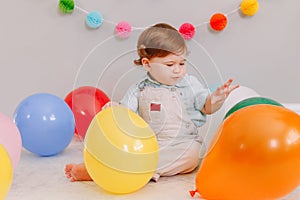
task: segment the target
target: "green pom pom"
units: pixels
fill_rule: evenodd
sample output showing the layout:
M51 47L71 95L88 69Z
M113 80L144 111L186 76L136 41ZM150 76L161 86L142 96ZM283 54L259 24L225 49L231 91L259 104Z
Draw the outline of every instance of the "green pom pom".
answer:
M73 12L75 5L74 1L72 0L60 0L59 3L59 8L61 12L66 14L71 13Z

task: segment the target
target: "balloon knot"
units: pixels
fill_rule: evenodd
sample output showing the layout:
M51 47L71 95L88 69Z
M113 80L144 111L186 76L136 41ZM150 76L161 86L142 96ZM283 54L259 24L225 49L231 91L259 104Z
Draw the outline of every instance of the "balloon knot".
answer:
M197 190L191 190L193 191L189 191L189 192L192 198L193 196L194 198L195 193L196 195Z

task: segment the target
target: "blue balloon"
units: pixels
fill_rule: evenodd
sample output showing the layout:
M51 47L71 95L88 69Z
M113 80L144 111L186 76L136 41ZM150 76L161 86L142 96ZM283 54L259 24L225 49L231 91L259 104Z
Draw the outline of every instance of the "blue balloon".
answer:
M19 104L14 113L14 117L13 118L15 123L18 128L21 135L23 147L29 151L40 156L51 156L57 154L66 148L72 140L74 134L75 124L74 116L71 110L64 100L54 95L45 93L39 93L30 96L25 99Z

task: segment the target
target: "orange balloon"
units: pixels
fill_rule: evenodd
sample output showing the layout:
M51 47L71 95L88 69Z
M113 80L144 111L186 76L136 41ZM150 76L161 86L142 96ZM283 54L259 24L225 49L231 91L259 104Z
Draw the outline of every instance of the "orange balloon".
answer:
M211 142L209 150L200 167L196 177L196 190L191 192L198 192L204 199L233 200L248 200L275 199L286 195L299 186L300 182L300 115L286 108L272 105L256 105L240 109L227 118L219 128Z

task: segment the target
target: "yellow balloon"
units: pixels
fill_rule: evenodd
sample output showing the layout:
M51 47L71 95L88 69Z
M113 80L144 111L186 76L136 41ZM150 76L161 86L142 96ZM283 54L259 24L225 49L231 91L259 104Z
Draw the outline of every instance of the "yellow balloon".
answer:
M119 106L115 106L106 109L98 113L93 119L87 131L85 139L84 161L87 169L94 182L107 191L114 193L131 193L143 187L152 177L156 169L158 162L158 154L159 150L157 140L155 134L146 122L140 117L129 109Z
M104 164L100 161L94 157L84 148L84 158L85 164L90 175L96 184L100 186L103 189L111 193L122 194L131 193L136 191L145 186L153 176L153 172L137 173L133 173L121 171L112 168Z
M0 183L0 200L4 200L10 188L12 182L13 176L13 172L12 163L8 154L4 147L0 144Z

